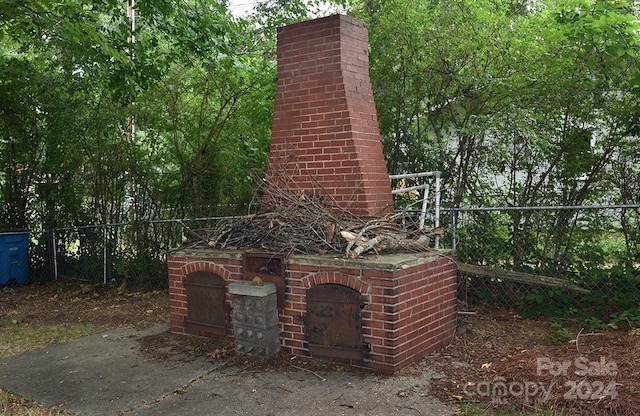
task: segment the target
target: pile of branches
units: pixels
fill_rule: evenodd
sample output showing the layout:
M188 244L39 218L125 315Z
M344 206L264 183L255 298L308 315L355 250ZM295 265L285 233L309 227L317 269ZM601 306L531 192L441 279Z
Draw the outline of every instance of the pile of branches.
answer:
M439 230L420 230L407 212L402 212L372 220L362 219L328 205L324 201L301 194L300 196L280 195L278 200L277 209L270 212L226 219L221 221L214 228L203 230L193 230L182 224L189 236L183 243L183 247L206 247L223 250L234 250L257 249L286 255L297 254L341 254L348 258L356 258L365 253L387 253L395 251L428 251L429 236L437 234Z

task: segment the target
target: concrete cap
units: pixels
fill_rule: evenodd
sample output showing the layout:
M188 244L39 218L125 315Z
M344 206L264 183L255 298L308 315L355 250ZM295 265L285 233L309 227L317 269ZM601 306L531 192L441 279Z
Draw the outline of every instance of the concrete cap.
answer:
M261 286L254 286L251 281L245 280L241 281L237 281L228 285L229 293L233 295L241 295L263 297L276 292L276 288L275 284L266 282Z

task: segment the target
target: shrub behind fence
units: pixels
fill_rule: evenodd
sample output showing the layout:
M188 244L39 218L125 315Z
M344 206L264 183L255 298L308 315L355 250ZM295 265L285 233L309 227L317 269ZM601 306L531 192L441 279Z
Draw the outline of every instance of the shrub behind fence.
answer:
M184 234L184 225L192 229L207 228L222 218L220 217L189 220L144 221L130 223L75 227L51 230L47 232L32 232L30 240L30 281L47 281L61 279L71 279L97 283L147 287L154 288L166 286L168 273L166 259L168 251L181 245Z
M608 321L640 306L640 275L638 266L639 244L638 239L639 205L627 206L600 206L458 209L449 211L451 245L456 248L461 262L493 269L514 271L538 277L539 284L525 283L494 275L468 273L460 277L460 298L469 305L479 302L511 307L519 307L524 313L556 316L579 314L603 321ZM558 279L582 288L584 292L566 288L553 279Z

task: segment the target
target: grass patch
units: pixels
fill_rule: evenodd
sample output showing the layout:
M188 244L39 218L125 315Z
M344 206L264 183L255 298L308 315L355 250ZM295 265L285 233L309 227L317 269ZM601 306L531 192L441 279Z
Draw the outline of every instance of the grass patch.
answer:
M47 407L34 402L27 398L22 398L4 390L0 390L0 414L4 415L19 416L69 416L73 414L64 411L58 407Z
M60 343L90 335L100 332L103 329L93 327L86 323L60 324L41 326L37 326L21 323L15 319L5 319L0 321L0 359L39 349L51 344Z
M609 262L618 263L622 259L626 259L626 243L624 235L620 232L616 233L610 233L605 233L599 240L599 246L606 255L606 260Z
M101 332L101 328L93 327L85 323L45 325L33 325L20 323L17 319L0 319L0 359L20 354L47 346L52 344L64 342ZM28 398L18 396L0 389L0 414L15 416L66 416L73 415L57 407L48 407L34 402Z
M517 410L509 411L511 410L497 409L487 409L478 405L470 404L466 404L461 406L455 411L454 416L564 416L564 411L544 410L546 409L537 410L533 410L530 412L524 412Z

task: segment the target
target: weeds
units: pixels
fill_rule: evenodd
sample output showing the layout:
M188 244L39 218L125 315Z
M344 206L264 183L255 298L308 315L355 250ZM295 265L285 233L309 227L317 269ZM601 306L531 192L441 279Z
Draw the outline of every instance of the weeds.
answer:
M549 345L562 345L567 343L571 339L571 335L567 329L564 326L561 320L555 317L550 323L552 331L549 335L549 340L548 338Z

